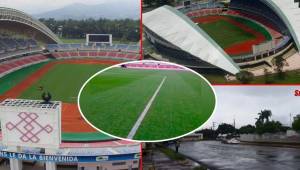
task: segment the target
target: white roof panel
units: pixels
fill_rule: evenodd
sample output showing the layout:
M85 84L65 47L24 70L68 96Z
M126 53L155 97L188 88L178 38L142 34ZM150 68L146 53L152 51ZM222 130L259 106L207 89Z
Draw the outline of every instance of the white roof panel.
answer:
M162 38L184 51L189 53L198 58L204 61L222 69L233 74L239 73L240 69L218 44L213 40L200 28L187 17L174 8L169 6L164 6L143 14L143 24L149 29L154 32Z
M297 46L298 50L300 50L300 13L299 2L295 2L294 0L265 0L261 1L264 2L266 4L270 7L274 9L277 13L283 20L287 26L292 35Z

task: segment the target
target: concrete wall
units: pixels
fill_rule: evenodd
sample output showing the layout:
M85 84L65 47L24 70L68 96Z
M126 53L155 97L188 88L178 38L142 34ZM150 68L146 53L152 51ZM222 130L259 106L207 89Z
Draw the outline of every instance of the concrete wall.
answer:
M294 131L293 131L290 130L285 133L281 133L271 134L267 133L262 135L254 134L244 134L240 135L240 141L249 142L270 142L287 143L300 143L300 134Z

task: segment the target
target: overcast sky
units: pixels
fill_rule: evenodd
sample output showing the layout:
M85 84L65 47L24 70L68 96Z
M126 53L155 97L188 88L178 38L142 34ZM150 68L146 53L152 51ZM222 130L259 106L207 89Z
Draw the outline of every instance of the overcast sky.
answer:
M294 91L298 88L300 91L300 86L283 86L279 87L275 86L270 87L236 86L232 87L224 86L216 86L215 90L217 94L218 101L216 111L209 121L203 126L206 128L212 128L212 122L216 122L216 128L221 122L232 124L235 117L237 127L245 125L250 124L254 125L257 117L257 113L265 109L270 109L273 115L272 120L279 121L285 125L290 125L290 113L293 115L300 114L300 97L294 97Z
M139 0L0 0L0 6L4 7L8 7L20 10L25 12L29 14L36 14L56 9L75 3L80 3L88 5L99 4L109 1L109 2L114 1L130 3L135 3L135 4L139 3Z

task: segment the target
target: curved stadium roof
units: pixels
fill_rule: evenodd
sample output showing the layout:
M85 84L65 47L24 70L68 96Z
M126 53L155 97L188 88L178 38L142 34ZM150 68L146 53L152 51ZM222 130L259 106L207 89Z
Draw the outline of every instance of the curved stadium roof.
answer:
M61 43L60 39L47 27L44 24L28 15L26 13L13 9L4 7L0 7L0 21L4 21L15 22L19 23L24 24L33 28L39 31L45 35L52 41L56 43Z
M297 2L294 1L296 0L260 0L264 3L273 9L281 18L285 23L291 33L294 40L299 51L300 51L300 12L299 1Z
M184 51L189 53L198 58L204 61L222 69L230 73L235 74L241 70L217 43L206 33L186 16L174 8L169 6L164 6L143 14L143 24L149 29L155 33L162 38Z

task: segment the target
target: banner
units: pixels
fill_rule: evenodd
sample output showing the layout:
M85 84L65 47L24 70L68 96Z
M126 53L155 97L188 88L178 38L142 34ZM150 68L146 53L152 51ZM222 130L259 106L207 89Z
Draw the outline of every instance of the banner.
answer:
M115 155L109 155L89 156L78 156L58 155L51 155L39 154L21 153L2 151L0 151L0 157L10 159L10 158L14 159L32 161L54 162L63 163L67 163L86 162L99 162L112 161L131 160L136 160L140 158L140 154L138 153L125 154Z

